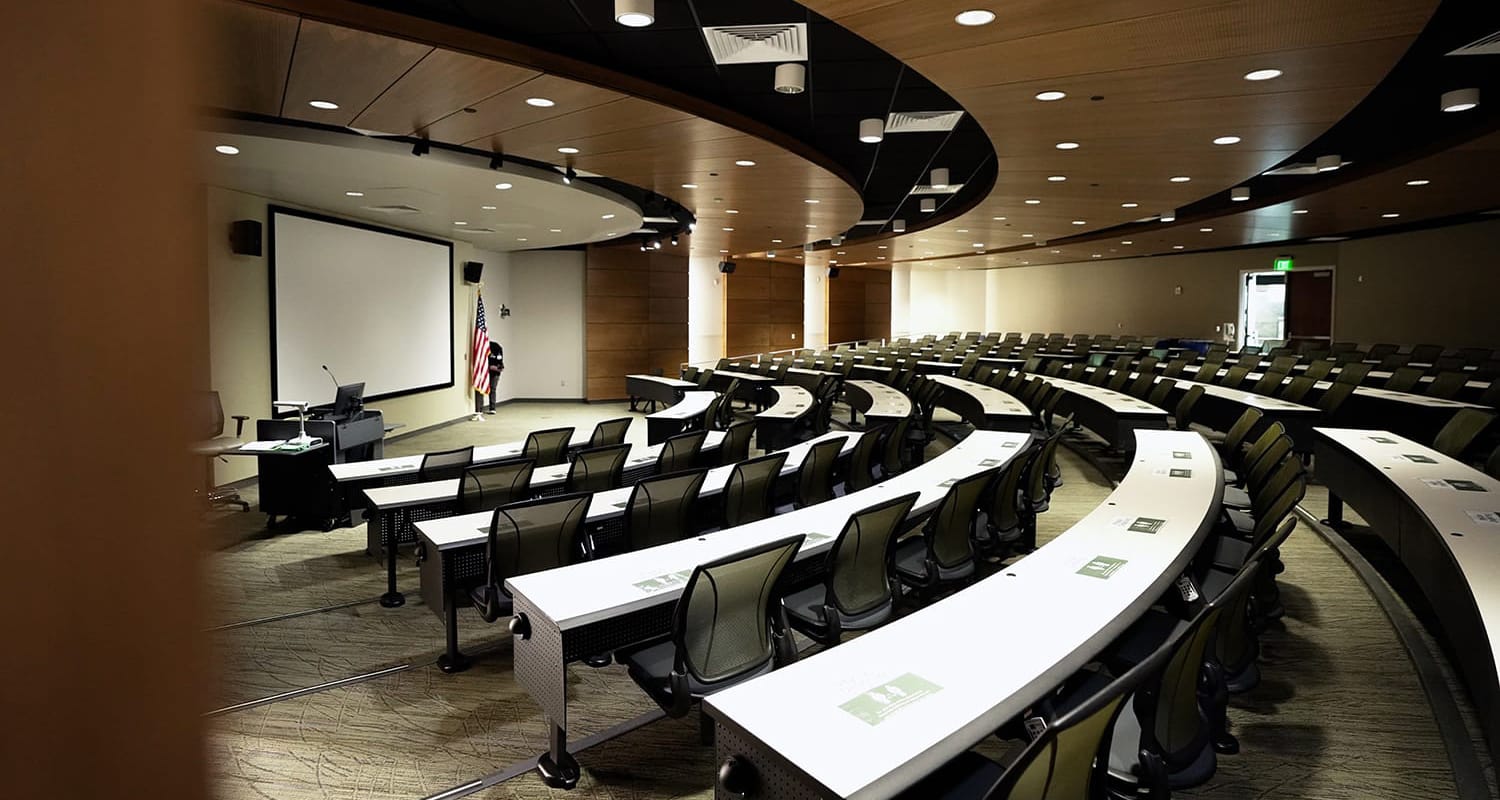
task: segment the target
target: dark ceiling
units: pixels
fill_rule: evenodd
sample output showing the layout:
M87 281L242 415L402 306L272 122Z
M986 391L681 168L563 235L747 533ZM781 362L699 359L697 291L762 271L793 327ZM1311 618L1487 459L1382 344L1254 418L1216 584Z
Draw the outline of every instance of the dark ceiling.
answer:
M639 77L755 118L817 149L855 176L865 203L864 220L906 219L910 230L984 196L994 179L997 161L987 136L968 114L951 132L888 134L880 144L864 144L857 139L858 122L865 117L885 118L890 111L951 111L963 108L947 94L879 48L790 0L655 0L656 23L646 28L626 28L613 19L613 0L361 0L367 4L477 31ZM790 23L807 23L809 56L805 92L789 96L773 90L774 63L718 65L711 56L701 29L708 26ZM937 195L938 213L924 216L910 193L934 167L949 167L952 182L966 185L957 195ZM877 226L861 226L850 232L851 239L881 232Z

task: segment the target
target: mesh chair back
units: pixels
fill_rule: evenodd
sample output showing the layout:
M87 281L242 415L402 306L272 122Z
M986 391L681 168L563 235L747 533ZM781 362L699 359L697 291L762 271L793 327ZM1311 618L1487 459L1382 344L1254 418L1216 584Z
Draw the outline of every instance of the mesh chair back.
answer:
M1491 348L1479 347L1466 347L1459 350L1459 356L1466 365L1477 366L1488 360L1492 357L1494 352Z
M1238 464L1241 448L1244 442L1254 433L1264 416L1262 412L1253 408L1247 408L1225 434L1225 438L1223 442L1223 451L1226 457Z
M884 444L882 465L884 471L887 476L904 472L906 468L906 459L905 454L907 434L911 425L911 418L907 417L900 420L891 427L885 438Z
M1242 367L1249 371L1254 371L1259 365L1262 359L1258 347L1246 347L1242 352L1236 364L1237 367Z
M1174 410L1174 422L1177 430L1188 430L1193 418L1193 413L1198 402L1207 390L1201 385L1194 384L1188 388Z
M1454 399L1466 386L1468 379L1467 373L1448 371L1438 374L1427 388L1426 393L1429 396L1447 399Z
M682 380L696 383L700 372L698 368L691 366L686 366L681 369L680 378Z
M1280 355L1272 358L1272 362L1268 370L1285 374L1290 373L1298 361L1298 357L1294 355Z
M534 460L521 458L480 467L472 467L466 470L460 485L458 500L459 513L464 514L491 510L500 506L527 500L531 496L530 486L535 464Z
M1141 371L1127 389L1127 393L1134 397L1145 399L1150 396L1155 385L1156 377L1154 373L1147 371Z
M523 452L525 457L533 459L538 467L554 466L565 463L568 449L574 430L572 426L531 432L526 439Z
M201 415L194 421L201 426L197 437L203 439L212 439L223 434L225 421L220 394L216 391L198 391L199 401L196 408Z
M508 504L495 509L491 521L486 547L486 582L491 587L502 587L506 578L568 565L578 560L581 554L579 545L580 535L592 498L589 493L578 493Z
M1470 446L1495 420L1496 414L1486 410L1471 408L1462 408L1451 418L1436 435L1433 442L1433 448L1453 458L1461 460Z
M1030 463L1041 451L1041 446L1030 446L1023 452L1019 452L1003 467L999 470L992 482L985 507L986 515L986 526L991 535L995 535L1015 530L1022 524L1020 501L1021 487Z
M691 516L707 472L706 470L692 470L645 479L635 484L628 500L624 517L625 539L630 550L639 550L685 538L693 532Z
M1340 380L1330 385L1318 399L1317 406L1323 413L1325 421L1333 418L1338 411L1357 388L1357 384Z
M1129 370L1128 366L1123 369L1116 370L1110 375L1109 379L1106 383L1106 388L1116 392L1124 390L1130 378Z
M1389 390L1403 392L1409 392L1416 387L1425 372L1423 369L1412 367L1401 367L1393 372L1390 378L1389 377L1383 387Z
M1075 362L1069 366L1065 376L1066 379L1079 382L1087 380L1089 367L1086 362Z
M1155 383L1151 389L1146 399L1148 403L1159 408L1165 408L1171 392L1175 385L1174 381L1168 379L1164 379Z
M725 409L732 409L732 402L739 392L741 383L739 378L732 378L723 393L724 403L721 407L720 414L720 418L714 421L716 425L723 425L729 414Z
M665 474L683 471L696 467L703 444L707 437L706 431L699 430L675 435L663 441L657 462L657 474Z
M618 444L578 451L573 456L565 483L565 492L599 492L621 487L625 461L631 450L631 444Z
M727 395L719 394L710 399L703 416L701 425L704 431L715 430L718 428L718 421L721 415L720 410L721 406L727 401Z
M695 381L700 389L706 388L712 378L714 370L710 369L706 369L698 373Z
M810 447L798 471L797 503L799 507L805 507L833 499L833 470L839 454L846 441L846 437L836 437L817 442Z
M980 503L987 489L998 473L999 469L991 469L960 479L950 487L924 529L924 536L929 557L942 568L949 569L962 566L973 559L972 534Z
M1305 375L1295 377L1282 388L1279 395L1281 399L1296 403L1301 403L1316 385L1315 379Z
M1245 475L1245 484L1252 493L1265 484L1273 472L1282 466L1283 462L1292 455L1293 442L1290 437L1272 427L1267 428L1266 434L1275 432L1277 436L1263 446L1251 450L1244 461Z
M851 514L829 553L829 572L826 582L828 601L844 615L854 616L867 613L894 600L888 562L896 536L918 498L918 493L911 493L885 501Z
M720 445L720 465L727 465L736 463L749 459L750 439L754 432L754 422L749 420L736 421L728 427Z
M1061 440L1061 432L1066 426L1064 425L1042 442L1035 457L1029 463L1023 487L1023 497L1029 509L1037 509L1048 498L1049 490L1046 478L1048 474L1054 474L1056 450Z
M1409 354L1392 353L1382 357L1378 365L1379 370L1392 371L1406 366L1410 360Z
M1091 385L1102 386L1109 382L1111 375L1110 370L1101 365L1094 368L1088 380Z
M1231 388L1239 388L1250 372L1252 368L1241 363L1229 369L1226 374L1215 382Z
M749 523L771 516L773 508L773 491L787 459L787 452L780 451L759 458L742 462L734 467L724 487L725 515L724 527L732 527Z
M420 464L417 481L421 482L446 480L462 478L465 470L472 464L473 446L468 446L461 448L424 454Z
M1268 371L1252 386L1251 391L1257 394L1272 396L1280 389L1287 376L1286 372Z
M779 607L781 577L803 541L802 534L742 552L695 568L674 613L673 635L678 664L690 675L705 684L721 682L765 666L773 658L772 607Z
M1178 358L1170 360L1162 372L1163 377L1177 377L1182 374L1189 362L1188 358Z
M1303 375L1316 381L1326 378L1331 372L1335 362L1325 359L1316 359L1310 361Z
M1413 347L1410 354L1412 361L1422 363L1430 363L1436 361L1442 354L1443 349L1442 346L1433 344L1420 344Z
M1361 384L1370 371L1370 365L1356 361L1342 364L1336 380L1337 383L1343 383L1357 385Z
M875 483L873 471L883 436L889 433L893 426L885 426L876 430L867 430L863 433L853 449L845 479L846 491L851 492L867 488Z
M632 420L629 416L615 419L603 421L597 424L591 436L588 447L593 448L623 444Z
M1398 345L1386 343L1378 343L1371 346L1368 352L1371 359L1384 359L1388 356L1395 354L1399 349Z

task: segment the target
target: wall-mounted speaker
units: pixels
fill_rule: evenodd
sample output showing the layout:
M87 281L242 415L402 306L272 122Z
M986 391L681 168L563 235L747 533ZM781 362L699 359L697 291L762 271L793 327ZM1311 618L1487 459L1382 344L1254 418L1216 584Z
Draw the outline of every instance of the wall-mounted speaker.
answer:
M229 241L232 253L239 255L262 256L262 223L257 220L238 220L231 223Z
M719 272L726 274L730 274L734 272L736 268L736 264L734 262L726 261L721 261L719 264Z
M828 269L828 278L833 279L839 277L840 268L835 266Z
M463 278L466 284L477 284L481 281L483 266L482 262L476 262L471 261L463 263Z

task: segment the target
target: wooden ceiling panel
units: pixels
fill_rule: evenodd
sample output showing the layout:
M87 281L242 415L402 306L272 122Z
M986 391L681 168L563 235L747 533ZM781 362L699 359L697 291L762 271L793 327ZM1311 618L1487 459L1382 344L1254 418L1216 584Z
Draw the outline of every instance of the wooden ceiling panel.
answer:
M549 75L540 74L469 105L476 113L455 114L429 126L426 132L434 139L447 142L471 142L496 133L515 129L542 121L568 117L584 111L614 103L625 97L621 93ZM526 103L527 98L546 98L556 103L550 107L536 107ZM552 160L556 158L555 145Z
M327 124L347 125L404 74L432 51L431 47L305 19L298 33L282 107L282 116ZM334 102L339 108L332 110L320 110L307 104L315 100Z
M467 141L468 146L509 153L550 152L549 159L557 160L556 147L566 145L591 154L648 149L663 138L675 141L695 141L742 136L738 131L667 107L634 98L622 98L612 102Z
M353 121L353 127L387 133L405 135L420 132L430 125L447 117L537 76L536 71L470 55L437 48L413 67Z
M210 107L275 116L279 114L299 21L296 17L242 4L216 1L204 5L204 52L210 54L209 76L201 85L203 104Z

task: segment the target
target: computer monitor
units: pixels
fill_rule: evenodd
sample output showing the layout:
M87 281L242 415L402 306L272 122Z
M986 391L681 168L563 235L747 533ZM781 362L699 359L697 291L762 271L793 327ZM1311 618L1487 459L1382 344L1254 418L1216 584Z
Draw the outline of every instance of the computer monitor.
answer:
M332 410L332 416L342 418L350 418L362 410L363 393L365 384L361 382L338 386Z
M1091 353L1087 359L1087 365L1093 367L1099 367L1104 365L1106 355L1102 353Z

